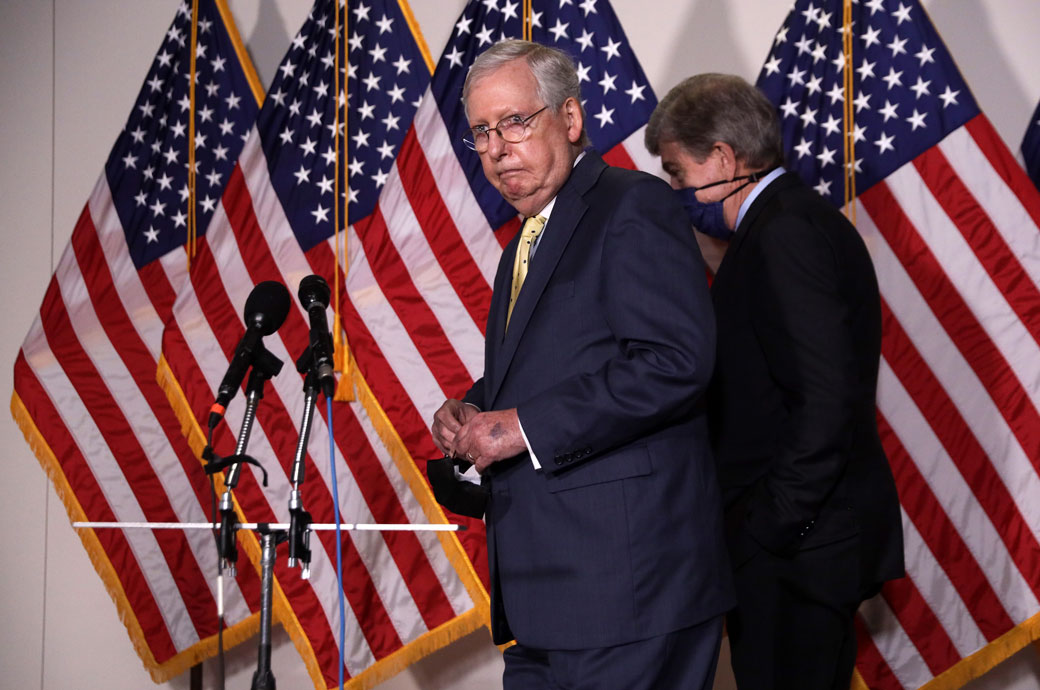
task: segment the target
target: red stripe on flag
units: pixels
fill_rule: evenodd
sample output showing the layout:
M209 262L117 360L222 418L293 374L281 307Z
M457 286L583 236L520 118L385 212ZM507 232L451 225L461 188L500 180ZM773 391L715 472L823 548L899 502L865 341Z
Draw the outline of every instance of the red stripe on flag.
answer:
M169 450L185 470L193 469L195 478L202 475L185 440L179 433L179 425L155 379L156 363L124 309L88 214L84 214L70 240L94 310L111 344L130 373L170 445ZM95 392L88 409L128 480L148 521L175 522L178 518L144 448L139 443L134 430L126 418L118 414L118 404L104 384L100 373L93 369L68 373L76 389L93 388ZM160 545L199 637L205 637L216 632L215 619L216 603L194 558L182 558L183 554L192 554L184 533L176 530L160 530L154 536ZM78 342L68 339L68 347ZM71 322L66 322L71 334Z
M969 120L965 127L989 162L993 169L1021 202L1036 226L1040 228L1040 192L1026 174L1021 165L1014 157L1000 136L986 117L981 114Z
M1040 546L1022 515L1016 508L1012 495L959 412L888 307L887 302L882 302L883 329L882 354L930 426L1003 541L1019 571L1029 581L1040 565ZM1015 626L969 550L963 543L913 461L893 437L889 459L895 472L897 462L905 466L902 475L897 477L904 510L919 513L911 516L927 540L923 524L932 524L935 536L946 534L946 540L929 540L935 556L945 562L960 564L960 569L949 573L958 591L981 626L988 640L994 639ZM1033 581L1031 590L1040 597L1040 587ZM915 494L911 501L905 494L913 489ZM977 589L967 586L971 582L977 583Z
M1011 308L1036 342L1040 345L1040 292L1015 255L975 197L972 191L960 179L939 147L932 147L914 159L913 164L937 201L943 207Z
M639 168L629 154L623 143L619 143L608 151L602 156L605 162L612 166L624 168L632 170L639 170Z
M413 283L404 262L393 246L381 210L377 208L372 214L354 226L374 275L385 298L404 326L430 372L437 381L446 396L467 390L473 381L458 354L447 337L441 324Z
M867 686L873 690L903 690L903 686L898 680L874 643L867 628L859 613L854 618L857 643L857 654L856 667Z
M403 141L396 160L402 188L417 220L435 256L473 321L484 334L491 297L491 289L462 239L454 220L440 195L428 192L437 189L436 182L417 138L415 128L411 127Z
M23 351L19 351L14 368L15 388L60 466L60 469L88 521L116 521L116 515L109 505L81 451L47 393L28 364ZM136 618L153 657L161 664L172 658L177 652L158 605L155 600L122 530L102 529L93 532L113 567L111 573L118 579L123 593ZM40 316L46 318L54 309L65 310L57 296L57 280L52 277Z
M881 182L866 192L859 198L939 322L979 378L1029 458L1040 458L1040 415L1004 357L988 336L947 276L945 270L922 240L885 183Z
M500 245L504 248L521 228L521 222L519 218L514 216L509 219L498 228L494 230L494 234Z
M911 641L918 653L933 675L940 673L962 659L947 632L921 593L911 576L907 575L902 578L886 582L882 591L885 600L889 605L904 632Z

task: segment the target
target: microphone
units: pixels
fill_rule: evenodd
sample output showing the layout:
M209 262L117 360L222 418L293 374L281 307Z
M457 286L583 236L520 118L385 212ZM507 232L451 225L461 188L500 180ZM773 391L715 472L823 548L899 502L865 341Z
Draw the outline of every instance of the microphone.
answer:
M327 399L333 395L335 383L333 363L333 344L326 317L326 310L329 304L331 291L326 281L321 276L312 274L303 278L299 286L298 295L301 304L308 313L310 325L310 348L313 358L315 374Z
M212 429L223 415L227 406L238 390L247 371L260 356L267 353L262 344L262 338L275 332L284 322L288 314L291 298L285 286L276 281L264 281L255 286L247 298L244 310L244 316L246 331L238 345L227 370L220 384L214 405L212 406L209 421Z

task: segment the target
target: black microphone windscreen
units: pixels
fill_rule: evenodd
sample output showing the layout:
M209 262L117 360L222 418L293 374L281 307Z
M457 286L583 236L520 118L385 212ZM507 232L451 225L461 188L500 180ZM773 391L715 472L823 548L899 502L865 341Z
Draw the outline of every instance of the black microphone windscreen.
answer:
M304 308L309 311L313 303L320 303L323 308L328 307L331 295L331 291L325 279L318 275L313 274L305 277L300 283L298 294L299 299Z
M255 325L264 336L274 333L284 322L289 312L291 297L286 287L278 281L263 281L252 290L247 299L244 310L244 317L247 328Z

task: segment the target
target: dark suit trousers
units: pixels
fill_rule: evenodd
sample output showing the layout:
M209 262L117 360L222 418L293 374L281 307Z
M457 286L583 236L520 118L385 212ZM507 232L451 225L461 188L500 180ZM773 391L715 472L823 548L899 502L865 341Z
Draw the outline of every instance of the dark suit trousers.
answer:
M504 651L505 668L503 679L503 690L712 690L721 639L722 619L721 615L694 626L661 636L613 647L582 650L537 650L518 644Z
M740 690L848 690L856 654L854 615L866 593L861 586L858 536L799 552L788 559L762 551L741 565L735 573L738 606L726 616L734 675Z

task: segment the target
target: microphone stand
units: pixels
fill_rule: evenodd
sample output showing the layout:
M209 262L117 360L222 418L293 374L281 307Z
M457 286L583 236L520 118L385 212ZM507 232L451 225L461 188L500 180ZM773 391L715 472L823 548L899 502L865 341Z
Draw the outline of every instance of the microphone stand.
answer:
M309 513L303 509L300 488L304 480L305 468L304 459L314 418L315 404L319 391L317 374L310 346L295 363L300 374L306 372L303 388L305 398L303 415L291 473L292 490L289 501L290 522L288 532L265 523L258 524L257 530L261 536L262 553L261 562L261 586L260 635L256 670L252 679L251 690L275 690L276 684L270 665L271 649L273 570L277 554L277 544L289 540L289 567L301 567L301 579L309 579L311 554L309 543L312 519Z

